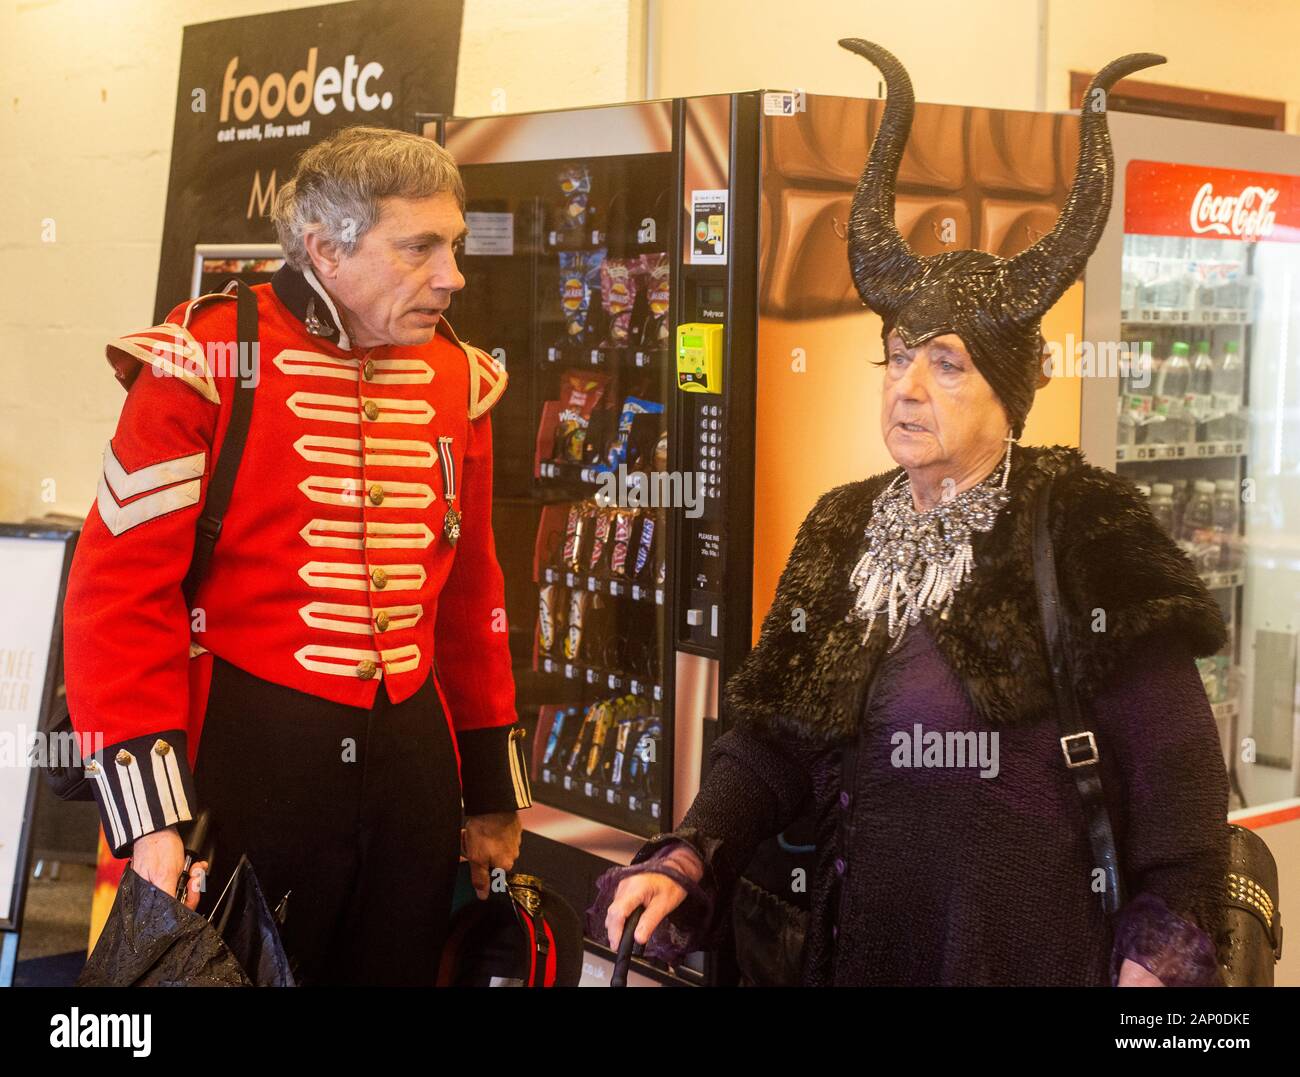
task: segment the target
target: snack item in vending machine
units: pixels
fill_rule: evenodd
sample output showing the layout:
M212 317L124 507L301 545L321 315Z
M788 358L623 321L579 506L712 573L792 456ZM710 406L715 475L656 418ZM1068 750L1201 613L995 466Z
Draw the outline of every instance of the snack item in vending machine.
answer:
M628 457L629 465L633 470L645 472L662 471L666 469L666 460L663 467L657 465L656 457L661 447L666 457L667 445L664 437L662 413L646 413L633 416L629 440Z
M578 370L566 370L561 381L560 410L557 419L555 441L555 459L571 463L580 463L584 456L589 422L605 393L610 379L608 374L597 372L588 373Z
M650 562L651 554L655 545L656 523L656 516L647 512L643 520L637 546L634 565L632 574L634 578L643 578L647 566Z
M579 230L585 226L591 186L589 169L582 165L573 165L561 169L558 176L559 186L564 198L564 208L562 227L566 230Z
M569 597L567 626L564 641L564 656L571 661L576 661L582 653L584 629L591 593L584 589L575 588Z
M588 741L597 719L597 711L603 704L597 703L588 707L584 715L565 765L565 770L571 772L576 768L584 746Z
M600 710L592 731L592 736L584 773L589 779L597 776L599 763L611 728L614 721L614 711L615 705L611 700L601 705Z
M619 421L617 438L610 447L605 460L596 470L603 472L617 470L620 464L628 462L629 441L632 433L634 420L639 416L647 415L660 416L664 411L664 406L656 402L628 396L622 407ZM658 432L658 419L653 429Z
M605 258L600 267L602 305L609 318L609 328L606 344L613 347L625 347L629 344L630 323L637 294L639 277L639 259Z
M566 336L569 343L580 344L584 341L591 309L592 296L600 288L600 268L606 253L602 250L590 251L563 251L559 253L559 279L561 306L566 323Z
M542 759L543 765L549 765L556 756L561 744L566 724L570 723L577 713L576 709L559 710L555 716L548 735Z
M646 278L645 285L649 308L649 314L640 336L640 346L644 348L659 348L667 345L670 334L668 323L668 314L670 306L670 266L667 254L662 252L641 255L641 269Z
M587 572L595 574L600 571L610 536L613 519L613 512L598 510L596 514L591 552L587 564Z
M608 447L617 434L618 413L612 408L605 407L595 411L589 420L583 454L583 463L597 465L603 460Z
M540 653L547 656L553 655L558 635L558 612L564 601L564 593L562 588L554 584L546 584L539 589L538 645Z
M585 501L580 503L580 511L575 539L574 556L572 561L567 565L575 572L582 570L585 559L589 557L593 539L598 508L593 501Z
M656 745L662 736L663 729L661 721L656 716L645 720L638 734L628 775L641 795L649 795L652 772L657 764L657 752Z
M561 562L563 566L572 567L576 564L580 534L579 530L582 510L582 502L575 502L570 506L567 517L562 548Z
M628 556L634 530L640 511L633 509L620 509L614 513L614 541L610 557L610 571L612 575L619 576L625 575L628 563Z
M607 780L612 787L617 788L623 783L626 758L628 754L629 741L635 725L635 718L631 716L618 719L614 741L614 753L610 763L609 772Z

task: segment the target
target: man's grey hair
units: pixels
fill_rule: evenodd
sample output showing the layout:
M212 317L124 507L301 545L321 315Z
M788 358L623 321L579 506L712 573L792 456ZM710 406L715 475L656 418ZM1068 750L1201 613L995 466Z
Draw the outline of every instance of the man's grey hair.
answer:
M419 199L445 192L453 194L462 213L465 206L464 185L454 159L438 142L409 132L378 127L354 126L342 129L303 152L293 175L277 192L271 215L288 264L302 271L312 266L303 238L312 231L334 242L343 254L351 255L364 235L379 221L382 200L389 197Z

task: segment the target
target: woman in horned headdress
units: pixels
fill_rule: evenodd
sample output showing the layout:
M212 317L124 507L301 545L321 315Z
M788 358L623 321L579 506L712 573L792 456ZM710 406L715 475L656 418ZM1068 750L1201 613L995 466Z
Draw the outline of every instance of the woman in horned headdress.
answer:
M1082 272L1108 218L1113 168L1104 104L1106 91L1123 76L1163 61L1150 53L1122 57L1099 72L1085 97L1074 185L1053 232L1012 260L969 250L918 258L894 226L894 184L913 115L912 87L900 62L878 45L856 39L840 42L881 69L889 92L883 120L856 192L849 230L849 261L862 301L882 318L885 351L881 433L898 468L825 493L800 528L757 645L724 690L729 731L716 742L702 789L679 827L643 846L630 866L605 873L588 924L616 944L629 913L645 906L636 937L665 960L715 944L738 878L760 842L809 815L818 835L801 980L809 985L1193 985L1219 982L1214 940L1227 857L1227 784L1214 721L1193 658L1216 653L1226 637L1222 617L1191 565L1154 520L1134 486L1064 447L1030 448L1017 444L1042 375L1041 317ZM1050 487L1045 520L1058 571L1061 644L1048 662L1033 558L1036 508ZM954 764L953 742L985 750L978 766Z

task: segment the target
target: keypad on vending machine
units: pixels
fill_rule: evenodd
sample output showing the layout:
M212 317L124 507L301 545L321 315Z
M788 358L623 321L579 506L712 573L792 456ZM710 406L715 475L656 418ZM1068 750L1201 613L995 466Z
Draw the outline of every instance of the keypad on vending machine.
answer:
M719 499L722 470L722 409L720 404L703 404L700 408L698 443L697 470L702 476L702 483L706 496L711 499Z

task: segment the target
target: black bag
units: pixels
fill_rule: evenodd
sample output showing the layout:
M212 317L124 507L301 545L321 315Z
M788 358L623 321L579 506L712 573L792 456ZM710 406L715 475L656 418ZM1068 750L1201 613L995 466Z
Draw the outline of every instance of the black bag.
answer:
M1051 482L1049 478L1035 506L1034 565L1043 630L1052 671L1063 755L1079 791L1095 862L1106 872L1107 884L1101 898L1108 917L1122 906L1123 891L1118 854L1101 785L1099 759L1096 738L1083 721L1069 672L1069 654L1060 630L1060 602L1053 549L1048 524ZM1223 926L1215 940L1226 986L1274 986L1274 965L1281 955L1282 933L1277 866L1267 846L1257 834L1236 824L1227 824L1229 832L1229 866L1225 886Z
M195 544L191 564L183 585L187 606L191 605L198 586L206 574L233 488L251 419L254 386L236 378L236 392L226 435L209 483L204 510L197 522ZM42 739L47 744L72 746L67 758L57 751L48 751L46 762L39 767L49 790L61 800L93 801L92 782L86 777L65 694L61 696L41 725ZM238 298L237 323L241 357L246 345L254 357L258 333L258 314L256 298L250 287L241 281L236 281Z

